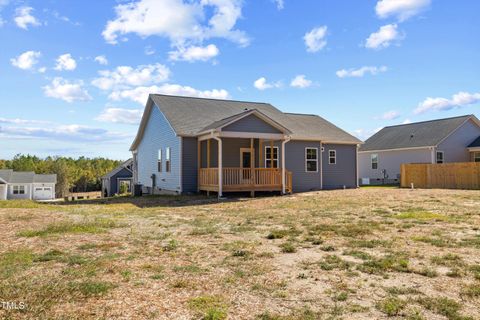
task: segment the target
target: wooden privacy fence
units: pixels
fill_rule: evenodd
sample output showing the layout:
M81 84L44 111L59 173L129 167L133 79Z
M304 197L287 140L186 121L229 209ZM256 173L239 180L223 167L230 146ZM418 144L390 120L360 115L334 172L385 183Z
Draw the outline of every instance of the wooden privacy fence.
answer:
M401 187L408 188L413 182L414 188L430 188L453 189L480 189L480 163L470 162L463 163L431 164L401 164Z

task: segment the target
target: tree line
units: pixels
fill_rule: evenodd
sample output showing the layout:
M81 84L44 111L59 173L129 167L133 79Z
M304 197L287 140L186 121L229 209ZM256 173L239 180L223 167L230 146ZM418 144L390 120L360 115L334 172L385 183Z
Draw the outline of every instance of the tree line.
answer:
M69 192L80 192L101 191L101 177L122 163L121 161L114 160L103 158L92 158L80 157L76 159L68 157L50 157L42 158L35 156L18 154L11 160L0 160L0 169L12 169L15 171L32 171L38 174L57 174L56 197L63 197Z

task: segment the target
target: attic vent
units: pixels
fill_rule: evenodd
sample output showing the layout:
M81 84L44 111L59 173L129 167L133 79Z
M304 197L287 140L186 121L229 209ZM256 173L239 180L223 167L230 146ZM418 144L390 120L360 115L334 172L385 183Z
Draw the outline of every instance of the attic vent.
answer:
M249 109L248 108L244 108L244 111L248 111Z
M410 135L410 139L413 139L414 138L414 134L413 133Z

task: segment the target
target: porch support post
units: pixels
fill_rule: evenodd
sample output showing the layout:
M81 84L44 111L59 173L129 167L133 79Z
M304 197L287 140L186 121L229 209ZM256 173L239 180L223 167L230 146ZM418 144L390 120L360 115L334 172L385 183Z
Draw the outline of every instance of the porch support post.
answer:
M262 149L263 142L262 144L263 140L261 139L259 139L259 156L258 154L259 160L259 168L262 168L263 162L263 147Z
M210 168L210 157L211 149L210 151L211 143L211 139L208 139L207 142L207 168Z
M216 139L218 143L218 196L220 199L223 195L223 165L222 161L223 155L222 139L217 137L213 138Z
M288 138L282 141L281 149L281 153L282 173L282 194L286 194L286 173L285 154L285 147L286 143L290 141L290 140L289 136Z
M252 137L250 140L250 183L252 188L251 193L251 197L253 197L255 196L255 192L253 189L255 182L255 171L254 167L255 167L254 148L254 140Z
M273 140L271 140L270 143L270 159L271 167L270 165L271 181L271 185L274 185L274 173L273 175L274 167L274 163L273 158L274 160L274 155Z

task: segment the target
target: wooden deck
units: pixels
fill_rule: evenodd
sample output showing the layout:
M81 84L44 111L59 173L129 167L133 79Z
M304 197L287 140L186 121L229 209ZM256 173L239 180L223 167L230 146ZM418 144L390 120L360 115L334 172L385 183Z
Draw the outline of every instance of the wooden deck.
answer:
M282 170L278 168L223 168L223 192L254 191L282 191ZM218 168L203 168L198 170L199 189L203 191L219 191L218 178ZM292 193L292 173L286 170L286 193Z

